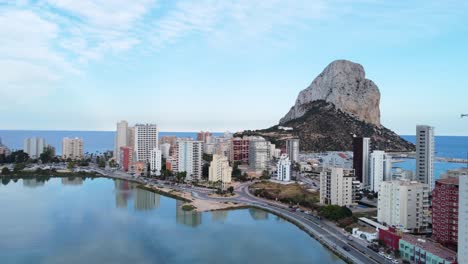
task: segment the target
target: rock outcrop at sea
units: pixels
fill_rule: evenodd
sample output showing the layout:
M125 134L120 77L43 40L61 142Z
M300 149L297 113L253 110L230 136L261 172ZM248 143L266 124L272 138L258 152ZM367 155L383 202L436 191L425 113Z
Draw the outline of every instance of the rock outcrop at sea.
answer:
M307 110L305 106L311 102L321 100L334 104L337 108L365 122L380 126L380 91L373 81L365 78L365 72L362 65L345 60L336 60L328 65L313 81L310 86L300 92L296 100L295 104L285 116L278 123L283 124L304 115Z
M345 60L337 60L328 65L314 80L308 88L300 92L294 105L286 115L280 120L279 124L267 129L243 132L237 135L258 135L266 138L279 146L284 146L284 140L293 137L299 137L301 151L312 151L316 152L329 151L341 151L352 150L353 136L370 137L374 149L403 152L414 151L415 146L402 138L392 131L381 125L380 120L380 91L373 81L365 78L365 72L362 65Z

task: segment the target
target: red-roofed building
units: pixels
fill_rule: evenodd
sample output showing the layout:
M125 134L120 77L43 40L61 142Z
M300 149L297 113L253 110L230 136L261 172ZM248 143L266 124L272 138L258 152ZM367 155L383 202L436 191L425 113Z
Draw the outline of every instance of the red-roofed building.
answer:
M393 250L398 250L399 248L399 241L401 238L401 236L397 233L395 228L389 227L388 230L383 229L379 229L379 240L383 242L382 243Z

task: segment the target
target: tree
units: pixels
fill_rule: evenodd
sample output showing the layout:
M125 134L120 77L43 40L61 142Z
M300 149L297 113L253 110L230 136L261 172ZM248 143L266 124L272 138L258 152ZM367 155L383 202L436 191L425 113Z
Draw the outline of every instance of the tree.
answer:
M44 148L44 152L40 154L40 156L39 158L42 162L44 164L52 162L53 158L53 151L51 147L50 146L46 146L48 147Z
M262 172L262 176L259 178L264 179L270 179L270 176L267 170L265 170Z
M75 161L70 161L67 163L67 167L69 170L73 170L73 168L74 168L76 164L75 165Z
M241 175L241 170L238 168L239 164L238 162L234 162L233 164L232 177L240 177Z
M106 164L106 163L104 158L99 158L98 160L97 158L98 167L101 168L105 168Z
M207 178L208 180L209 172L209 164L205 163L204 165L203 163L202 172L202 178L206 180Z
M352 211L348 208L345 206L339 207L341 206L335 205L327 205L329 206L325 206L320 209L320 214L324 217L331 220L336 221L338 221L343 219L347 217L351 217L352 215Z
M234 188L235 187L231 186L227 188L227 191L232 194L234 193Z
M26 166L24 163L16 163L14 166L14 167L13 171L15 172L19 172L23 170Z
M213 155L204 153L203 152L202 159L207 162L211 162L213 159Z
M6 167L2 168L1 174L3 175L7 175L10 174L10 170Z
M113 168L115 168L117 165L114 159L113 159L109 161L109 166Z
M179 182L183 182L186 177L187 173L188 172L183 171L182 172L178 172L176 175L177 181Z

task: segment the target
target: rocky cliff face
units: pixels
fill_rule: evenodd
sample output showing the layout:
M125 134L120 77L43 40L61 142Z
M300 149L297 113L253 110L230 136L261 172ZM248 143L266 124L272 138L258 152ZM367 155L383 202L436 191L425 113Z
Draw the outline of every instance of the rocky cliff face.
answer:
M302 91L298 96L295 104L286 115L280 120L279 124L284 124L287 122L303 116L307 110L306 105L314 101L321 100L331 103L338 109L353 116L362 121L378 126L380 126L380 111L379 107L380 101L380 93L378 88L372 81L365 78L365 72L362 65L345 60L338 60L331 63L324 69L322 73L315 78L309 87Z

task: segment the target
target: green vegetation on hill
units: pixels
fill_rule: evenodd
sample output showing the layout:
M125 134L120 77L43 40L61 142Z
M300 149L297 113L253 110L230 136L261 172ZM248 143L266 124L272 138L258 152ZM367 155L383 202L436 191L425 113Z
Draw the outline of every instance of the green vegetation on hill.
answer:
M253 184L250 188L251 191L254 195L268 199L275 200L288 204L293 205L299 205L313 209L318 208L319 197L319 193L313 193L305 189L300 185L296 183L292 184L281 184L267 181L263 181L258 183Z

